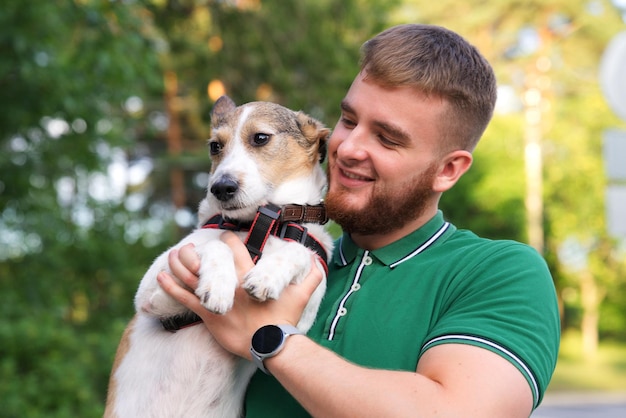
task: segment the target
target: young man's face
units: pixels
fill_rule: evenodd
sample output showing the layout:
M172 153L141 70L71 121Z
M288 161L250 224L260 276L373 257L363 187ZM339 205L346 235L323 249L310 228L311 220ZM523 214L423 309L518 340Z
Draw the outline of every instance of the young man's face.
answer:
M325 200L329 215L348 232L363 235L382 234L401 227L418 218L427 210L431 212L436 209L438 197L432 186L439 167L439 127L445 104L441 99L421 95L412 88L405 87L388 89L378 85L359 74L342 102L342 114L329 140L329 191Z

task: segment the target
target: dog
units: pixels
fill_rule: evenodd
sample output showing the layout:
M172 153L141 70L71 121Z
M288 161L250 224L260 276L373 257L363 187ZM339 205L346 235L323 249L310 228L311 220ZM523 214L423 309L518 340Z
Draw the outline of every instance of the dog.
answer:
M243 238L256 263L241 284L252 297L260 301L278 298L285 287L301 281L309 272L313 262L324 272L332 251L332 239L323 226L326 220L322 199L327 186L326 175L321 167L330 130L314 118L270 102L252 102L238 107L227 95L216 101L211 113L211 137L208 141L211 165L206 197L199 204L197 228L174 247L192 243L202 260L196 292L206 310L221 314L231 309L236 288L240 285L236 274L231 249L218 239L224 228L233 230ZM166 252L158 257L141 280L134 302L137 313L127 327L119 344L110 378L105 417L240 417L246 387L256 368L251 362L228 353L217 344L206 328L197 317L164 292L157 283L156 276L161 270L169 271ZM312 325L326 286L325 278L313 294L297 326L305 333Z

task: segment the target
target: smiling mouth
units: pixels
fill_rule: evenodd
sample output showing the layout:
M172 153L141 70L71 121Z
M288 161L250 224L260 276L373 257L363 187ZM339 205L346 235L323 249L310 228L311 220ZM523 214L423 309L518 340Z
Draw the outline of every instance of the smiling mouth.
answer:
M361 176L357 174L345 171L345 170L340 169L341 174L345 177L350 179L362 181L371 181L372 179L368 177Z

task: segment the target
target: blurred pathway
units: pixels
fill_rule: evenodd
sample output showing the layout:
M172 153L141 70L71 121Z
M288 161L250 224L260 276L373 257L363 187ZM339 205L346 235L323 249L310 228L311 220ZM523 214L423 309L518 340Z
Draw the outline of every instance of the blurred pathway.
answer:
M548 393L539 408L532 414L532 418L626 418L626 392L622 393Z

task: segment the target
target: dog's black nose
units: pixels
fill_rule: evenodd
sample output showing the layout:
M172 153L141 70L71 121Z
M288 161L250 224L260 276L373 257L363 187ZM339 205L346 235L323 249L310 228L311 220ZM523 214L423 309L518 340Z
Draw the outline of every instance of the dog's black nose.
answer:
M238 190L238 183L232 179L227 177L224 177L216 182L211 186L210 191L218 200L222 201L226 201L232 198Z

